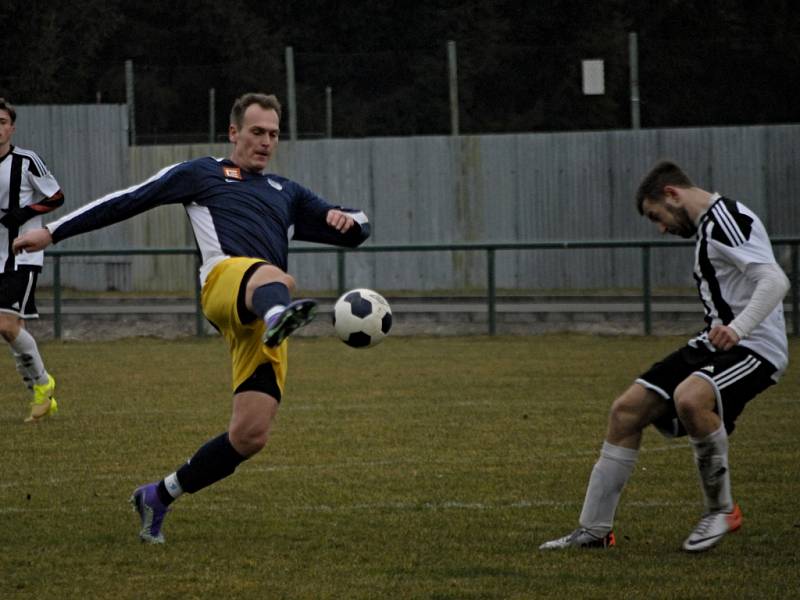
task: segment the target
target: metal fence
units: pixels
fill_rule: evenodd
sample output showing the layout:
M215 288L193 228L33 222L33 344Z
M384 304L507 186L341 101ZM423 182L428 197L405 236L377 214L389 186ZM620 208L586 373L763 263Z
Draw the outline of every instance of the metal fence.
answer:
M486 278L485 285L488 316L488 335L495 335L497 319L497 253L501 251L546 251L565 250L569 251L622 248L639 249L643 334L652 335L652 315L653 277L651 251L655 248L674 248L692 246L692 241L658 241L646 240L608 241L559 241L539 243L477 243L441 244L377 245L345 250L327 247L297 248L292 252L303 254L332 254L336 256L337 293L342 294L347 288L347 256L360 253L399 253L416 252L463 251L473 253L483 253L486 267ZM182 255L192 257L199 268L200 255L195 248L171 248L149 249L140 248L124 250L109 249L99 250L51 250L46 253L53 261L53 301L54 337L60 339L62 335L61 261L63 257L78 256ZM792 283L790 295L791 319L791 333L800 336L800 237L771 239L774 246L787 246L790 253L789 277ZM194 292L196 336L204 335L204 319L200 301L201 293L199 278L195 276Z
M658 238L653 226L636 214L632 199L640 176L660 157L671 157L683 164L702 188L717 190L746 204L759 215L772 235L800 235L800 203L796 202L796 190L800 189L800 125L785 126L501 135L396 138L284 142L270 167L312 189L334 202L365 209L374 229L369 245L488 243L498 239L516 243L579 240L633 240ZM638 283L638 257L624 246L545 254L508 250L497 268L498 285L508 288L624 287ZM350 269L360 280L378 289L416 289L429 291L481 285L486 276L485 265L479 254L454 251L437 253L389 252L354 259ZM179 246L192 244L192 233L180 207L163 207L134 218L136 246ZM224 156L230 148L225 143L131 148L131 180L141 181L166 164L204 155ZM177 257L144 257L132 259L133 289L167 290L188 259ZM655 252L659 268L653 275L656 285L693 285L685 267L691 251ZM329 260L314 260L302 254L292 261L292 268L318 289L335 289L335 265ZM778 256L784 267L789 256Z
M800 236L800 168L800 125L444 136L284 141L270 168L309 187L333 202L365 209L372 223L371 245L397 245L510 242L521 243L565 240L618 240L657 239L653 226L636 215L632 200L639 178L658 158L671 157L683 165L701 188L716 190L744 203L759 215L772 236ZM15 142L41 153L65 189L65 207L46 217L48 221L108 192L142 181L166 165L204 155L225 156L230 152L230 144L128 147L125 105L19 106ZM639 256L625 246L542 252L506 249L495 273L498 286L509 289L630 287L639 283ZM466 251L404 252L361 254L349 260L348 271L363 284L379 289L415 289L425 292L479 286L487 279L486 264L479 253ZM61 283L77 289L163 292L187 290L182 274L194 266L192 257L184 255L75 255L61 262ZM127 221L59 243L59 250L125 249L192 246L193 236L181 205L159 207ZM691 256L690 250L666 251L654 246L654 286L691 286L691 278L685 267ZM298 252L290 267L317 290L335 290L337 281L334 257L314 257ZM788 270L789 254L781 249L777 259ZM52 268L42 272L41 285L51 284Z

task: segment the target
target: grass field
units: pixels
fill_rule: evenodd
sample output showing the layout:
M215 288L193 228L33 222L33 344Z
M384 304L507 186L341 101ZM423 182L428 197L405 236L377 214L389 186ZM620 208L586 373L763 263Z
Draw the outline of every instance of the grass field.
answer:
M356 352L331 339L298 339L291 342L289 387L267 450L241 466L235 475L195 495L181 497L165 522L166 546L140 545L137 519L126 502L133 487L172 472L205 441L225 429L230 409L227 354L220 339L173 341L142 339L97 343L46 343L41 348L59 384L60 416L36 426L23 425L26 400L9 355L0 364L0 598L71 599L225 598L261 599L796 598L800 593L800 381L795 363L781 382L748 406L730 443L734 493L746 516L743 529L703 556L686 555L679 547L703 510L697 478L687 441L671 442L648 430L640 459L617 514L618 547L610 551L540 553L537 545L575 527L588 475L601 443L609 403L641 370L685 339L556 335L531 337L393 338L373 349ZM800 341L792 340L793 357L800 356Z

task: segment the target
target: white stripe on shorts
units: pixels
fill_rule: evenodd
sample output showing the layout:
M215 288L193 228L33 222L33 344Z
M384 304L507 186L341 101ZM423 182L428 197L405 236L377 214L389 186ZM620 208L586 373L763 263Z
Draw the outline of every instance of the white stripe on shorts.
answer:
M28 273L28 281L19 312L19 316L24 319L29 318L38 318L38 313L29 313L27 305L34 286L35 276L34 272L30 271Z
M722 389L736 382L745 377L757 369L761 365L761 361L752 356L748 356L747 358L726 370L714 376L713 379L719 389Z

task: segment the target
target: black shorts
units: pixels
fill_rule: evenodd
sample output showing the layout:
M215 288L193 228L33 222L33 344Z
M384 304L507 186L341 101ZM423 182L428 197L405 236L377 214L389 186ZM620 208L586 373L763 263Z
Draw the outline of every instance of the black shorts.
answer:
M689 376L693 374L707 380L714 388L716 399L716 413L720 415L728 433L732 433L735 428L735 422L748 401L775 383L771 376L777 371L771 363L745 347L737 346L728 351L712 352L705 348L696 348L687 345L658 362L638 378L636 382L655 392L671 404L668 413L652 424L667 437L677 437L686 435L686 431L677 416L673 395L678 385Z
M23 319L35 319L39 317L35 302L35 293L39 271L39 267L19 267L18 271L0 273L0 312L14 314Z

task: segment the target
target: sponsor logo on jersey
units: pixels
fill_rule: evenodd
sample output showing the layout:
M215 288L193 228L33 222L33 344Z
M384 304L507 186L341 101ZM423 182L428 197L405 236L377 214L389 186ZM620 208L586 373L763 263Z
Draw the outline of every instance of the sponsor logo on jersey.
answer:
M230 180L230 179L242 181L241 169L238 167L234 167L224 166L223 171L226 180Z
M280 191L283 189L281 184L269 178L267 180L269 184L270 185L277 190Z

